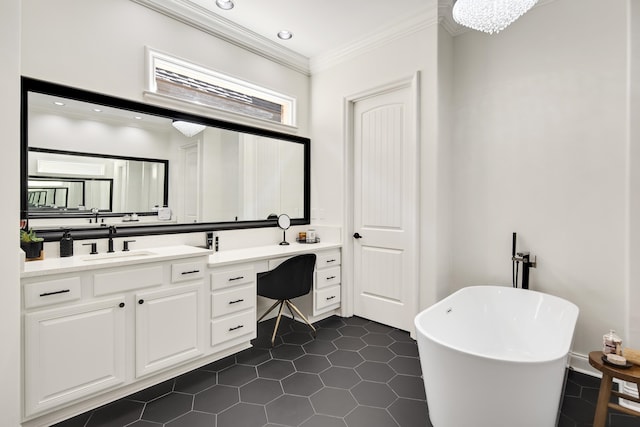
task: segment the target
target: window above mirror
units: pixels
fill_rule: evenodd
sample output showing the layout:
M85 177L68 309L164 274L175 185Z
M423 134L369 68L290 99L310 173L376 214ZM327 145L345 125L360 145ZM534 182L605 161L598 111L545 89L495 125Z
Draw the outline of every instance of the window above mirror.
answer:
M259 86L206 68L155 50L147 47L146 52L147 76L147 87L149 92L187 102L258 119L290 126L295 126L296 99Z
M100 223L127 226L129 235L152 234L276 226L273 216L285 213L292 218L292 224L308 224L310 216L310 140L306 138L227 122L27 78L23 78L22 117L22 215L34 229L53 233L65 228L87 229L95 226L95 210L99 213ZM187 137L172 125L177 120L203 126L203 130ZM140 220L134 224L125 219L133 214ZM157 210L166 206L161 218ZM51 158L55 153L64 157Z

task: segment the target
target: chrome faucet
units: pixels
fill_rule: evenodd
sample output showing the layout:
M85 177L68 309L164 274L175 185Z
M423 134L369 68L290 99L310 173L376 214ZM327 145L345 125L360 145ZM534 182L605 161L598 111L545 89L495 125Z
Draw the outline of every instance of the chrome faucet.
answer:
M116 231L117 231L115 226L111 225L112 226L109 226L108 248L108 253L113 253L114 251L113 241L113 237L116 233Z

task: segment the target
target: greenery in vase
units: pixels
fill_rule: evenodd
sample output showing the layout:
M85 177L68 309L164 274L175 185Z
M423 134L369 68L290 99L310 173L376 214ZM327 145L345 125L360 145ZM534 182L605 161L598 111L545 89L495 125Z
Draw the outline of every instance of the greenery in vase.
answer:
M44 239L40 237L37 237L35 232L33 229L29 229L28 231L24 229L20 229L20 241L25 243L36 242L42 242Z

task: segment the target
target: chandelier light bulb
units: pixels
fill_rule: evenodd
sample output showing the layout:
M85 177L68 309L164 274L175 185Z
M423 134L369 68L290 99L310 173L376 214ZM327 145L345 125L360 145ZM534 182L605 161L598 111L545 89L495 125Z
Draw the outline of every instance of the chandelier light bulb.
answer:
M466 27L491 34L500 32L529 10L536 4L538 0L457 0L453 7L453 18L455 22Z

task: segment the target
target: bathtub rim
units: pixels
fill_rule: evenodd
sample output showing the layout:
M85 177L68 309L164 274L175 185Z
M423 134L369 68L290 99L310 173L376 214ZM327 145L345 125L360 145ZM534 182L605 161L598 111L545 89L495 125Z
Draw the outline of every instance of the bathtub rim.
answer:
M524 364L537 364L554 362L567 357L571 351L572 346L580 310L578 306L570 301L560 297L546 293L528 289L514 288L512 286L500 285L469 285L457 290L429 307L419 312L414 318L414 326L415 324L418 339L422 337L450 350L456 351L458 353L472 356L491 361L503 363ZM470 351L450 344L438 339L427 333L419 321L421 317L431 311L438 309L440 305L445 305L448 300L452 299L458 294L466 291L472 288L489 288L497 290L501 290L508 289L507 293L513 291L530 292L546 297L559 300L566 304L573 309L574 315L572 321L572 334L567 346L560 351L555 356L530 360L491 356L474 351Z

